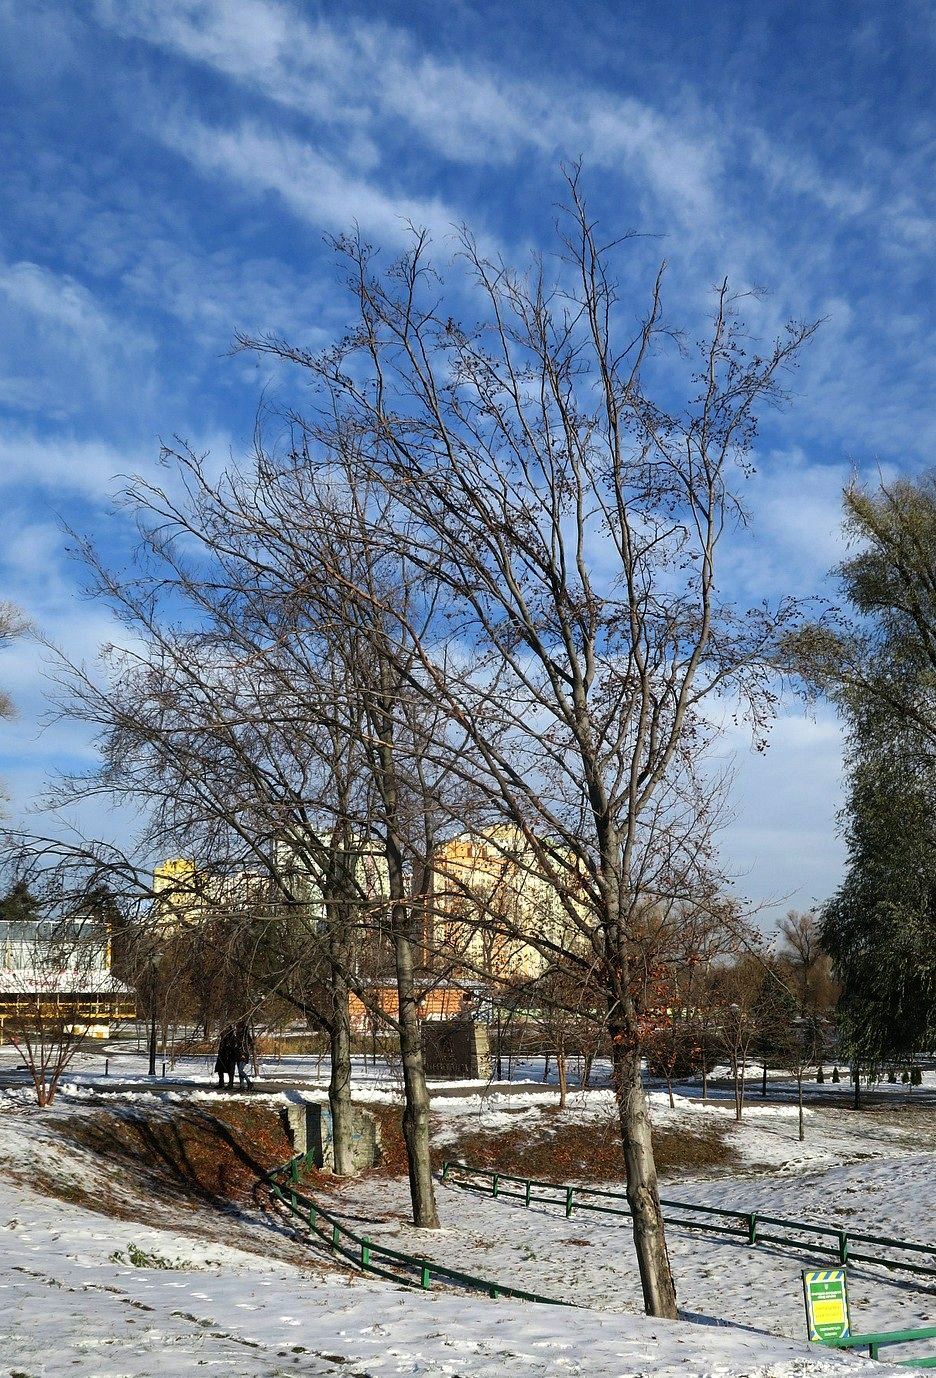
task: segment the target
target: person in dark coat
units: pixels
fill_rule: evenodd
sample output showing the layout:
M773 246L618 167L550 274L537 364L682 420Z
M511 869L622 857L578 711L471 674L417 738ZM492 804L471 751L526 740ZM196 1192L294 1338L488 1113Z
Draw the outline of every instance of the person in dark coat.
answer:
M223 1088L225 1075L228 1077L228 1086L233 1087L234 1072L237 1064L238 1044L237 1032L234 1026L229 1025L224 1028L221 1034L215 1066L215 1071L218 1076L218 1085Z
M240 1089L253 1090L252 1083L247 1073L247 1065L252 1062L254 1050L254 1040L247 1021L242 1019L235 1027L235 1062L239 1078Z

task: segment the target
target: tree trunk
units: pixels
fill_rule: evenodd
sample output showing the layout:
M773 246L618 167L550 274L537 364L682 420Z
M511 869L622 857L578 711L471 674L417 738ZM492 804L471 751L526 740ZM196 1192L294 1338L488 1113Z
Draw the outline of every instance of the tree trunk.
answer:
M626 917L621 908L623 877L628 874L627 849L622 852L616 830L602 818L599 833L604 881L602 926L605 938L605 963L604 980L613 1083L616 1098L626 1175L626 1188L646 1314L668 1319L678 1319L675 1285L666 1244L665 1230L659 1196L648 1105L641 1077L641 1053L637 1013L630 987L631 978Z
M342 961L340 968L333 963L330 978L332 1001L332 1009L329 1030L331 1065L328 1094L332 1121L334 1172L345 1177L354 1173L352 1149L353 1127L353 1114L351 1096L351 1045L348 984L346 975L347 963Z
M413 910L407 899L404 853L399 828L399 794L394 743L394 715L395 699L389 663L383 656L380 660L381 695L376 700L372 721L377 734L377 781L385 814L384 845L398 1001L398 1027L404 1091L403 1137L405 1141L414 1225L424 1228L440 1228L431 1170L429 1127L429 1098L426 1085L415 981L415 953L420 935L413 931Z
M399 1033L405 1103L403 1121L414 1224L424 1228L439 1228L431 1170L429 1131L429 1099L425 1078L414 978L413 944L406 929L407 909L406 904L394 903L394 944L399 1010Z
M586 1053L584 1061L584 1066L582 1082L583 1089L589 1089L594 1057L594 1053Z
M651 1138L651 1129L646 1098L641 1079L639 1051L615 1037L623 1032L619 1027L612 1027L612 1066L626 1171L627 1195L632 1214L633 1230L645 1308L647 1314L678 1320L676 1293L665 1238Z
M156 1073L157 1024L156 1012L155 995L151 993L148 1062L148 1075L155 1077Z
M740 1066L738 1057L736 1051L731 1057L735 1108L735 1117L736 1121L740 1121L742 1117L742 1097L740 1077Z
M566 1062L562 1049L559 1049L556 1054L556 1059L558 1076L559 1094L558 1109L564 1109L567 1101L568 1077Z
M403 1136L406 1148L414 1225L424 1228L440 1228L431 1170L429 1129L429 1099L425 1078L415 981L414 940L410 930L411 912L405 897L405 880L400 849L395 839L388 833L386 853L388 866L388 887L391 900L391 921L398 999L399 1038L404 1092Z
M803 1082L802 1069L797 1077L798 1097L798 1123L799 1141L803 1142L805 1137L804 1130Z
M668 1092L669 1104L671 1109L675 1111L675 1103L673 1089L672 1073L667 1073L665 1079Z

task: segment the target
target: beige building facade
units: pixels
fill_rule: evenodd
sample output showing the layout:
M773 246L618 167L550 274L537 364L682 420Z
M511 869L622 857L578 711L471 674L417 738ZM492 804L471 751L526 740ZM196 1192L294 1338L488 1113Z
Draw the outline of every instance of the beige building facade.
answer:
M578 950L586 943L585 909L574 897L574 867L559 865L557 878L546 875L532 848L517 828L501 825L471 834L462 834L439 846L433 856L434 900L434 948L444 962L463 965L465 970L495 981L535 981L549 967L551 950ZM557 887L563 883L570 898L567 905Z

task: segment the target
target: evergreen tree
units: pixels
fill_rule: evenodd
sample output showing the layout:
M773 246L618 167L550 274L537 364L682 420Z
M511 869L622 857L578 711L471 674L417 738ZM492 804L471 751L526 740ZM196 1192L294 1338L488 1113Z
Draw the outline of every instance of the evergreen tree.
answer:
M24 879L14 883L3 897L0 897L0 922L14 923L36 922L39 917L39 905Z

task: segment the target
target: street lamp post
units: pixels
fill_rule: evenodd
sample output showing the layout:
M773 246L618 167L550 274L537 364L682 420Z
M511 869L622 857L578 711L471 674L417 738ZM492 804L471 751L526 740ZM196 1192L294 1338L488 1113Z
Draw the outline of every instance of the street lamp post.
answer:
M157 966L154 952L150 957L150 1019L149 1042L149 1057L148 1076L156 1077L156 1053L157 1031L156 1011L157 1003Z

